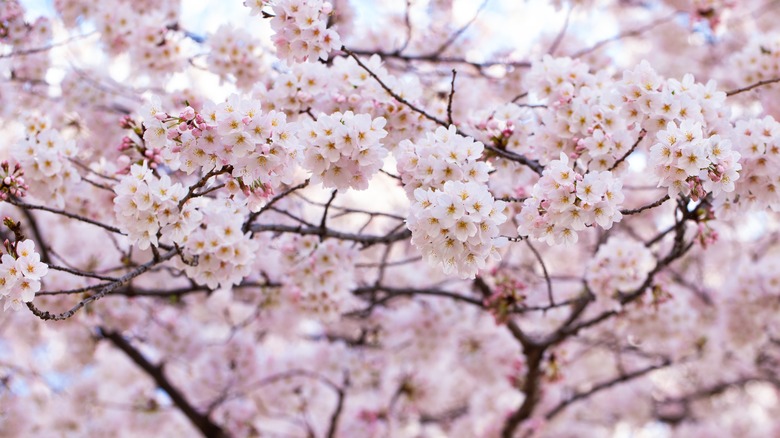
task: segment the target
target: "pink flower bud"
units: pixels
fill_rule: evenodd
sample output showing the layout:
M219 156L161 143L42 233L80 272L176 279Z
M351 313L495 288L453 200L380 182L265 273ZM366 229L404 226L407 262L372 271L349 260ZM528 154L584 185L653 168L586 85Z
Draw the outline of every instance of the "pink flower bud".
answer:
M181 118L188 121L192 120L196 116L195 109L190 106L188 106L181 112L180 117Z

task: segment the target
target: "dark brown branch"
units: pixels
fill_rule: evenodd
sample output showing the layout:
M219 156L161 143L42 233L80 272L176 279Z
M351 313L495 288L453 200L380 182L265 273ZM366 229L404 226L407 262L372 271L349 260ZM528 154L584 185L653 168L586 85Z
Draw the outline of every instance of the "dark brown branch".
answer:
M24 209L35 210L41 210L60 215L83 222L91 224L100 227L117 234L126 235L122 231L115 227L75 214L67 212L63 210L48 207L39 205L28 204L13 198L9 198L6 202Z
M621 383L627 382L643 376L655 370L671 365L671 361L666 360L659 364L651 365L646 367L629 373L623 374L613 379L602 382L593 386L590 390L576 393L571 397L561 402L546 414L546 418L549 420L556 416L572 404L578 401L586 399L599 392L608 389Z
M621 212L624 216L637 214L649 209L657 207L661 205L670 199L668 194L663 197L652 203L635 209L631 209L621 210Z
M165 375L163 364L153 365L146 357L118 332L99 327L98 329L100 336L109 341L124 353L150 377L154 380L155 384L166 392L175 406L181 411L200 432L204 437L224 437L228 436L224 430L207 416L199 412L186 398L181 391L172 384Z
M334 189L331 194L330 199L326 202L320 223L319 227L323 232L327 230L326 224L328 212L330 208L332 203L335 199L337 195L338 191ZM324 234L320 234L320 241L324 240L325 236Z
M69 310L59 314L53 314L47 311L42 311L35 306L32 302L27 303L27 306L34 315L44 320L64 320L74 315L78 310L95 301L116 290L134 278L146 272L154 266L162 262L173 258L176 254L176 250L172 250L161 256L159 260L153 260L144 264L139 266L113 282L104 284L98 292L82 300Z
M448 122L451 126L453 124L452 109L453 99L455 92L455 81L457 72L453 67L452 71L451 88L448 98L447 111Z
M27 221L31 231L35 239L38 243L38 247L42 263L51 264L51 259L49 253L49 249L47 244L43 237L42 233L39 227L36 219L32 212L24 208L20 208Z
M410 14L411 4L411 0L406 0L405 14L404 19L406 30L406 36L404 41L402 45L394 53L400 54L406 49L411 41L413 32L413 28L411 24Z
M295 226L276 224L254 224L249 228L253 232L272 232L291 233L303 235L311 235L334 238L339 240L352 241L360 243L367 247L373 245L383 243L390 243L407 239L412 236L410 230L405 230L385 235L370 235L346 233L328 229L322 229L319 227L313 227Z
M250 214L247 220L243 226L243 232L248 232L254 220L271 207L277 202L282 199L294 192L300 189L307 187L310 181L309 178L302 183L295 186L289 188L283 192L275 196L265 205L258 211Z
M364 56L377 55L383 58L395 59L406 62L427 62L441 64L462 64L471 66L481 71L485 68L497 65L519 68L529 68L532 62L526 61L500 61L498 60L479 62L470 61L464 58L458 57L436 56L429 54L418 54L406 55L395 52L386 52L378 50L362 50L356 49L351 51L358 55Z
M326 438L334 438L337 436L338 424L340 416L343 410L343 407L346 394L346 389L349 385L349 379L348 375L345 375L344 387L332 386L337 396L337 404L331 416L328 429L326 433Z
M359 66L365 70L390 96L400 103L408 107L413 111L434 122L442 126L447 127L448 125L446 122L431 115L424 110L419 108L407 100L396 93L388 86L370 69L360 60L356 53L342 46L341 50L345 52L357 62Z
M529 159L523 156L507 150L501 149L491 145L485 145L486 149L508 160L517 162L524 165L528 167L536 173L542 175L544 168L539 162L535 160Z
M549 307L555 307L555 302L553 294L551 278L550 277L548 271L541 255L538 251L530 242L527 238L525 241L528 246L531 250L541 265L547 288L549 304Z
M571 58L578 58L595 51L605 45L612 42L618 41L625 38L638 36L647 31L659 25L670 21L681 12L674 12L668 16L656 20L646 25L630 31L622 32L614 36L598 42L591 46L574 53L575 54L570 55Z
M418 295L437 296L449 298L459 301L465 302L482 308L482 301L479 299L459 294L445 290L433 288L402 288L379 285L363 287L353 289L353 294L358 295L368 295L374 292L385 292L387 295L380 300L381 304L391 299L403 296L414 296Z
M627 159L629 155L635 151L639 144L645 137L647 132L642 128L637 139L630 149L611 166L608 170L611 171L618 167L621 163Z
M527 371L523 385L522 391L525 397L520 407L511 414L507 419L501 433L502 438L513 438L515 431L521 422L530 417L538 401L540 394L540 385L542 377L541 365L544 353L544 348L534 348L526 350L524 347L523 353L525 354Z
M49 269L65 272L78 276L98 279L111 282L119 280L117 278L104 276L97 274L76 269L67 267L53 265L49 265Z
M780 78L773 78L771 79L763 80L742 88L737 89L726 92L726 96L728 97L745 92L749 91L756 88L780 82Z
M192 198L204 195L206 193L196 193L197 189L204 187L208 180L215 176L223 174L232 172L233 169L232 166L225 166L218 169L216 167L210 171L205 175L197 182L189 188L188 192L181 200L178 205L179 210L181 210L188 200L192 199Z

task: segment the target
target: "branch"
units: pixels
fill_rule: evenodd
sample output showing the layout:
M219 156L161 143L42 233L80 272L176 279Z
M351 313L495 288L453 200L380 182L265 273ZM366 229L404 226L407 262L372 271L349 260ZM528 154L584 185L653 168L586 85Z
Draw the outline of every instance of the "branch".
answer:
M76 269L67 267L52 265L48 265L49 269L70 273L71 274L77 276L99 279L105 281L113 282L119 280L114 277L109 277Z
M583 49L569 56L572 58L578 58L590 53L611 42L617 41L629 37L638 36L647 31L659 25L672 20L681 12L675 12L670 15L654 21L646 25L630 31L622 32L614 36L598 42L589 48Z
M682 257L693 245L693 241L686 245L684 242L685 226L686 221L692 219L696 213L698 205L691 211L684 210L683 218L674 226L675 234L674 245L667 255L662 259L658 261L655 267L650 271L642 284L631 292L627 293L621 293L619 296L619 301L622 307L632 302L639 298L652 284L656 275L678 258ZM576 325L572 326L576 319L571 317L543 343L551 346L561 342L570 336L576 335L581 330L598 324L619 314L617 310L609 310Z
M649 209L657 207L661 205L670 199L668 194L663 197L652 203L635 209L628 209L619 211L625 216L637 214Z
M73 219L100 227L117 234L126 235L122 231L115 227L75 214L67 212L63 210L38 205L28 204L14 198L10 198L5 201L17 207L25 209L46 211Z
M669 366L673 363L669 360L666 360L661 363L649 366L627 374L623 374L613 379L594 385L590 390L576 393L571 397L561 402L544 416L549 420L555 417L572 404L580 400L586 399L599 392L610 388L616 385L636 379L655 370Z
M294 192L300 189L307 187L310 181L308 178L304 182L297 185L289 188L283 192L275 196L265 205L258 211L250 214L247 220L244 224L242 228L244 232L248 232L254 221L254 220L271 207L277 202L282 199Z
M568 27L573 9L575 8L573 3L568 9L566 14L565 21L561 29L553 42L547 52L548 55L554 56L554 54L557 49L562 41Z
M33 235L38 242L38 246L40 251L41 261L47 265L51 263L51 259L49 253L49 249L44 241L42 233L38 225L37 221L32 212L24 208L20 208L27 221L28 222Z
M361 61L355 53L344 46L340 49L345 52L355 60L361 68L362 68L391 96L400 103L408 107L413 111L434 122L442 126L447 127L448 125L446 122L433 116L411 103L407 100L396 93L390 88L370 69Z
M344 401L346 394L345 388L350 384L348 375L345 375L344 387L332 386L337 395L337 404L331 416L328 430L325 436L328 438L335 438L338 427L339 418L343 410Z
M341 240L358 242L362 244L366 247L381 243L390 243L407 239L411 236L411 231L405 230L385 235L370 235L356 234L341 232L329 229L323 229L318 226L314 227L295 226L276 224L254 224L249 228L253 232L265 232L269 231L273 232L290 233L305 235L312 235L324 237L329 237Z
M153 379L157 386L165 391L171 399L173 403L205 437L227 437L226 433L221 427L210 420L208 416L201 413L187 400L180 390L173 385L164 374L163 368L163 364L154 365L134 347L118 332L108 330L102 327L98 327L98 331L101 337L108 340L123 352L149 376Z
M501 433L502 438L512 438L516 429L522 421L530 417L538 401L540 393L540 383L542 375L541 370L541 365L545 348L536 348L522 351L526 358L526 365L528 369L523 385L522 391L525 395L523 402L507 419Z
M526 239L525 241L528 246L536 257L540 264L542 268L547 287L548 296L549 302L549 307L555 307L555 302L552 289L552 282L545 264L540 254L536 248L530 243L530 240Z
M397 101L417 113L439 125L446 128L450 125L443 120L431 115L425 111L417 107L396 93L391 89L371 70L358 58L354 52L342 46L342 50L350 56L373 78L378 82L381 87ZM520 163L530 168L535 172L541 176L543 168L536 160L532 160L518 154L508 151L500 149L490 145L485 145L485 148L504 158ZM458 129L458 134L467 136Z
M737 89L726 92L726 96L728 97L748 91L762 86L769 85L775 83L780 82L780 78L773 78L771 79L763 80L742 88Z
M452 72L451 89L449 94L447 108L447 112L448 122L450 125L454 124L452 114L452 107L453 99L455 92L455 81L457 72L453 67Z
M430 55L436 57L442 53L456 41L476 20L483 9L484 9L488 2L488 0L484 0L472 18L463 26L455 32L441 45Z
M405 50L408 46L411 41L412 37L413 29L411 23L410 14L411 4L411 0L406 0L405 16L404 18L406 29L406 37L402 45L394 52L399 54Z
M48 51L54 48L65 45L77 40L86 38L97 33L97 31L92 31L87 33L73 36L62 41L49 44L49 45L15 51L0 55L0 59L22 56L26 56Z
M511 161L515 161L528 167L532 170L539 175L542 175L544 168L539 162L535 160L529 159L523 156L507 150L501 149L491 145L486 144L485 148L498 155Z
M33 314L44 320L64 320L69 318L74 315L77 311L92 302L97 300L114 291L124 284L136 277L146 272L154 266L173 257L178 253L174 250L172 250L163 255L157 260L152 260L140 266L114 281L100 285L101 289L95 294L82 300L68 311L58 314L53 314L47 311L42 311L35 306L32 302L28 302L27 306Z
M498 65L520 68L527 68L531 67L531 61L497 61L499 60L479 62L470 61L464 58L455 57L435 56L428 54L405 55L395 52L388 52L373 50L360 50L356 49L351 51L358 55L370 56L375 54L383 58L396 59L407 62L419 61L424 62L458 64L463 64L471 66L481 71L482 69L493 66Z
M373 286L360 287L353 290L353 294L358 295L367 295L376 292L386 292L388 295L371 304L371 307L388 302L392 299L403 296L413 296L418 295L437 296L451 298L457 301L465 302L479 307L483 307L483 303L480 299L458 294L450 291L433 288L401 288L378 285Z
M323 232L327 230L326 223L328 212L332 203L335 199L339 190L335 189L334 188L329 199L325 205L321 220L319 226L319 227ZM320 234L320 241L324 240L325 236Z
M639 134L638 138L629 150L611 166L608 170L611 171L618 167L623 161L625 161L630 154L635 151L641 141L645 138L647 132L643 128Z
M203 187L207 183L209 179L215 176L223 174L232 172L233 168L229 166L224 166L218 169L216 167L210 171L205 175L196 183L190 187L187 194L181 200L178 205L179 210L181 211L186 202L190 199L195 197L202 196L206 192L198 194L194 193L198 189Z

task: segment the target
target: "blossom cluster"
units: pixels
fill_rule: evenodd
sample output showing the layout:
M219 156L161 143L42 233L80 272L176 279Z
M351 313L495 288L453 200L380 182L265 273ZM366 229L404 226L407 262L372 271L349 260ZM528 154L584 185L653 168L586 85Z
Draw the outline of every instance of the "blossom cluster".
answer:
M517 215L518 233L522 236L528 236L552 244L575 244L578 239L578 232L595 223L605 229L611 228L612 224L621 220L622 216L619 207L623 203L622 180L615 177L611 171L591 171L583 175L575 170L565 154L561 152L559 160L552 161L545 169L541 178L533 188L532 195L523 202L521 212Z
M5 29L7 33L4 37L0 34L0 41L5 40L14 46L14 51L27 52L25 56L12 57L10 67L16 79L24 81L45 81L47 71L51 65L49 53L45 52L36 52L35 49L50 44L52 36L52 24L47 17L39 17L34 23L26 23L22 16L15 16ZM4 27L0 25L0 31Z
M553 58L548 55L533 64L531 70L524 80L525 85L542 104L536 111L536 121L530 129L533 142L521 130L517 146L509 143L517 152L536 157L543 164L556 159L561 152L578 159L591 170L606 170L611 168L630 150L632 145L639 136L639 126L631 122L623 111L623 99L616 91L613 80L603 72L590 73L586 63L570 58Z
M339 189L351 188L362 190L367 188L370 179L382 166L387 151L380 142L388 133L383 128L386 122L384 118L372 118L367 114L354 114L350 111L344 113L336 112L329 115L320 115L316 121L302 121L298 133L299 141L307 146L304 152L303 167L312 172L312 182L322 182L324 186Z
M49 121L31 115L25 122L27 137L13 146L12 153L24 170L24 179L29 187L29 194L60 208L64 207L66 198L77 189L77 184L81 181L81 177L71 160L77 157L78 150L75 140L64 138L59 131L49 128Z
M642 285L655 266L655 259L651 251L641 243L624 236L611 236L606 243L600 246L594 258L589 261L586 267L585 278L589 286L600 298L613 298L617 292L630 292Z
M397 101L383 90L377 81L351 57L336 57L331 65L316 63L293 64L289 69L272 81L266 84L267 89L259 92L262 98L264 107L293 113L320 112L328 114L351 111L356 114L369 114L374 118L384 117L394 129L388 132L385 142L387 148L392 151L402 140L414 139L433 127L432 122ZM398 95L410 102L417 102L423 95L423 88L418 78L406 76L400 77L392 74L384 67L379 56L375 55L362 61L365 66Z
M0 4L0 28L2 28L2 34L0 34L0 42L6 43L10 33L9 28L13 25L16 20L22 20L24 15L24 9L18 0L8 0Z
M45 81L46 72L51 67L49 52L36 50L49 44L52 36L52 24L50 19L46 17L39 17L32 23L25 20L25 8L16 0L8 0L0 3L0 43L11 46L12 53L16 52L24 53L24 56L10 56L9 63L6 67L13 75L14 80L26 82L27 81L33 85Z
M294 125L286 122L286 114L276 111L262 112L258 100L240 97L234 94L221 103L206 102L199 111L187 106L178 116L172 116L163 111L159 102L155 100L148 104L144 112L143 142L136 136L135 142L144 144L146 150L152 150L151 158L157 157L169 167L182 170L189 174L198 171L209 171L217 167L232 166L231 174L235 180L231 187L237 187L240 194L250 199L250 206L254 211L281 183L291 183L292 169L297 163L300 147L295 143Z
M521 107L510 102L488 111L477 111L472 114L470 121L471 126L476 138L486 144L491 144L498 149L535 156L536 150L531 139L533 115L530 108ZM530 189L538 179L538 174L526 166L514 161L501 159L492 160L494 170L490 175L488 183L492 193L497 197L524 198L528 196Z
M718 133L724 134L730 130L728 107L724 105L726 97L725 92L718 91L716 82L711 80L704 84L696 82L692 74L687 74L680 80L674 78L664 79L645 60L631 70L624 71L622 80L617 84L620 97L625 103L623 110L630 122L639 123L648 133L653 134L665 128L670 120L679 123L686 120L701 123L706 137Z
M696 200L703 198L707 192L717 197L723 192L728 193L734 191L736 180L740 177L738 172L742 167L739 162L740 154L731 148L731 141L716 134L707 138L703 137L701 124L688 119L678 125L674 121L670 121L665 128L657 133L658 142L651 147L650 152L651 162L655 164L654 171L659 178L658 187L668 187L668 193L671 198L681 194Z
M328 17L333 10L332 4L321 0L274 0L271 4L274 16L271 21L271 27L276 33L273 38L274 43L277 49L277 56L290 64L298 62L322 60L327 60L330 51L341 47L340 37L334 30L327 27ZM254 2L251 6L253 11L263 7L262 3Z
M150 245L159 246L158 235L161 231L173 243L183 243L187 235L198 227L200 216L190 208L179 211L179 205L188 191L179 183L173 183L168 175L156 176L149 167L145 160L142 164L133 164L130 170L115 186L114 211L121 230L126 233L133 244L137 244L140 249L148 249Z
M0 298L4 299L4 310L11 309L17 311L21 309L24 303L32 302L36 293L40 290L42 277L48 273L48 266L40 261L40 255L35 250L35 243L28 239L11 244L6 240L6 248L10 250L0 258Z
M774 79L780 75L780 33L776 32L753 35L753 39L746 44L729 58L729 64L734 67L729 71L739 73L739 78L736 82L741 86L749 85L761 81ZM773 109L778 108L774 104Z
M355 275L353 267L358 254L357 250L346 242L330 239L320 242L316 236L293 236L282 244L280 249L282 256L281 260L285 274L281 282L294 294L295 304L299 309L324 321L331 321L338 317L349 303L351 291L356 285Z
M26 192L29 188L24 181L24 170L18 162L12 168L9 162L3 161L0 165L0 200L4 201L10 197L22 197L26 196Z
M209 52L207 59L210 71L216 73L221 79L232 78L239 89L248 90L261 80L261 76L264 72L259 54L260 42L243 29L239 29L226 25L221 25L216 32L208 38Z
M412 232L412 244L421 249L429 263L441 265L446 274L456 273L463 278L474 278L479 270L485 268L488 262L501 259L497 249L504 241L499 238L499 226L507 220L503 213L505 205L503 201L495 200L485 185L474 181L464 182L452 180L445 182L440 189L426 188L417 188L414 193L415 199L408 215L407 226Z
M465 137L457 133L455 126L450 124L449 128L439 127L433 133L427 132L425 137L413 142L409 140L405 140L400 143L395 154L398 164L398 169L405 189L410 198L416 195L417 188L441 190L446 182L450 181L463 182L473 182L483 184L487 182L490 166L480 159L485 146L470 137Z
M769 208L775 211L780 211L780 183L775 173L780 163L780 123L770 116L759 119L741 120L736 122L732 137L733 146L741 155L740 161L742 168L734 191L716 199L714 203L717 216L722 218L735 217L740 211L751 210L763 210Z
M213 289L220 287L228 287L239 284L243 278L249 275L259 247L258 241L252 239L250 234L242 232L243 223L249 210L239 203L221 198L221 200L208 201L200 206L198 215L202 218L194 229L190 230L183 240L184 254L193 258L192 262L185 265L184 269L188 277L197 283Z
M109 53L116 55L127 53L131 58L130 64L136 72L142 72L151 76L165 77L182 69L187 63L181 36L169 24L175 23L178 12L172 12L171 8L178 10L171 2L156 3L151 7L144 8L142 1L90 2L70 1L57 1L57 7L66 19L66 24L74 27L89 19L100 32L101 41Z
M658 187L667 187L670 198L681 194L698 199L711 192L716 197L734 190L734 182L739 176L737 172L741 169L739 153L732 150L731 142L728 137L733 129L723 108L726 94L717 90L715 81L710 81L706 84L697 83L690 74L684 76L682 80L672 79L665 80L652 69L647 62L642 62L635 69L624 72L623 79L619 87L632 121L640 124L657 140L650 149L649 161L659 179Z

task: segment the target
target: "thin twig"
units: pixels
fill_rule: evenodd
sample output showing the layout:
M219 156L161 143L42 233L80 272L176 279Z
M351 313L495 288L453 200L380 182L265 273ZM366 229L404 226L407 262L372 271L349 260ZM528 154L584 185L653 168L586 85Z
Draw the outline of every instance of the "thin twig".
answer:
M562 41L568 27L570 20L571 15L574 8L573 3L569 8L566 14L565 20L563 26L557 35L554 41L551 45L546 54L553 56Z
M440 55L458 39L477 19L482 10L484 9L487 4L489 0L484 0L472 18L468 22L455 32L442 44L430 55L436 57Z
M726 92L726 96L728 97L748 91L763 86L780 82L780 77L774 78L760 81L745 87L733 90Z
M531 250L534 254L539 262L542 268L547 287L548 296L550 308L555 306L555 302L553 294L551 278L550 277L548 271L541 255L535 247L531 244L530 240L526 239L525 241L527 245Z
M630 149L613 164L608 170L611 171L617 168L621 163L627 159L629 155L634 152L640 143L645 137L647 132L642 128L637 139Z
M455 92L455 82L457 71L453 67L452 71L451 88L448 99L447 110L448 123L451 125L454 124L452 114L452 109L453 99Z
M670 199L669 195L667 194L663 197L652 203L635 209L628 209L619 211L625 216L637 214L649 209L651 209L659 206Z
M68 311L58 314L53 314L47 311L42 311L35 306L31 301L26 304L33 314L44 320L64 320L69 318L75 314L78 310L84 307L88 304L101 298L117 289L134 278L146 272L154 266L171 258L176 255L176 251L173 250L160 257L159 261L153 260L144 264L129 272L115 281L107 284L95 294L82 300Z
M17 199L10 198L5 201L20 208L35 210L40 210L49 212L94 225L100 227L117 234L126 235L122 231L115 227L75 214L67 212L63 210L48 207L44 206L25 203Z
M407 100L396 93L388 86L370 69L361 61L355 53L344 46L340 49L353 58L358 64L362 68L391 96L396 100L424 117L442 126L448 126L446 122L433 116L425 111L419 108Z
M97 34L96 30L87 33L73 36L62 41L57 42L44 46L27 49L24 49L0 55L0 59L22 56L26 56L49 51L54 48L65 45L77 40L86 38L93 35Z

